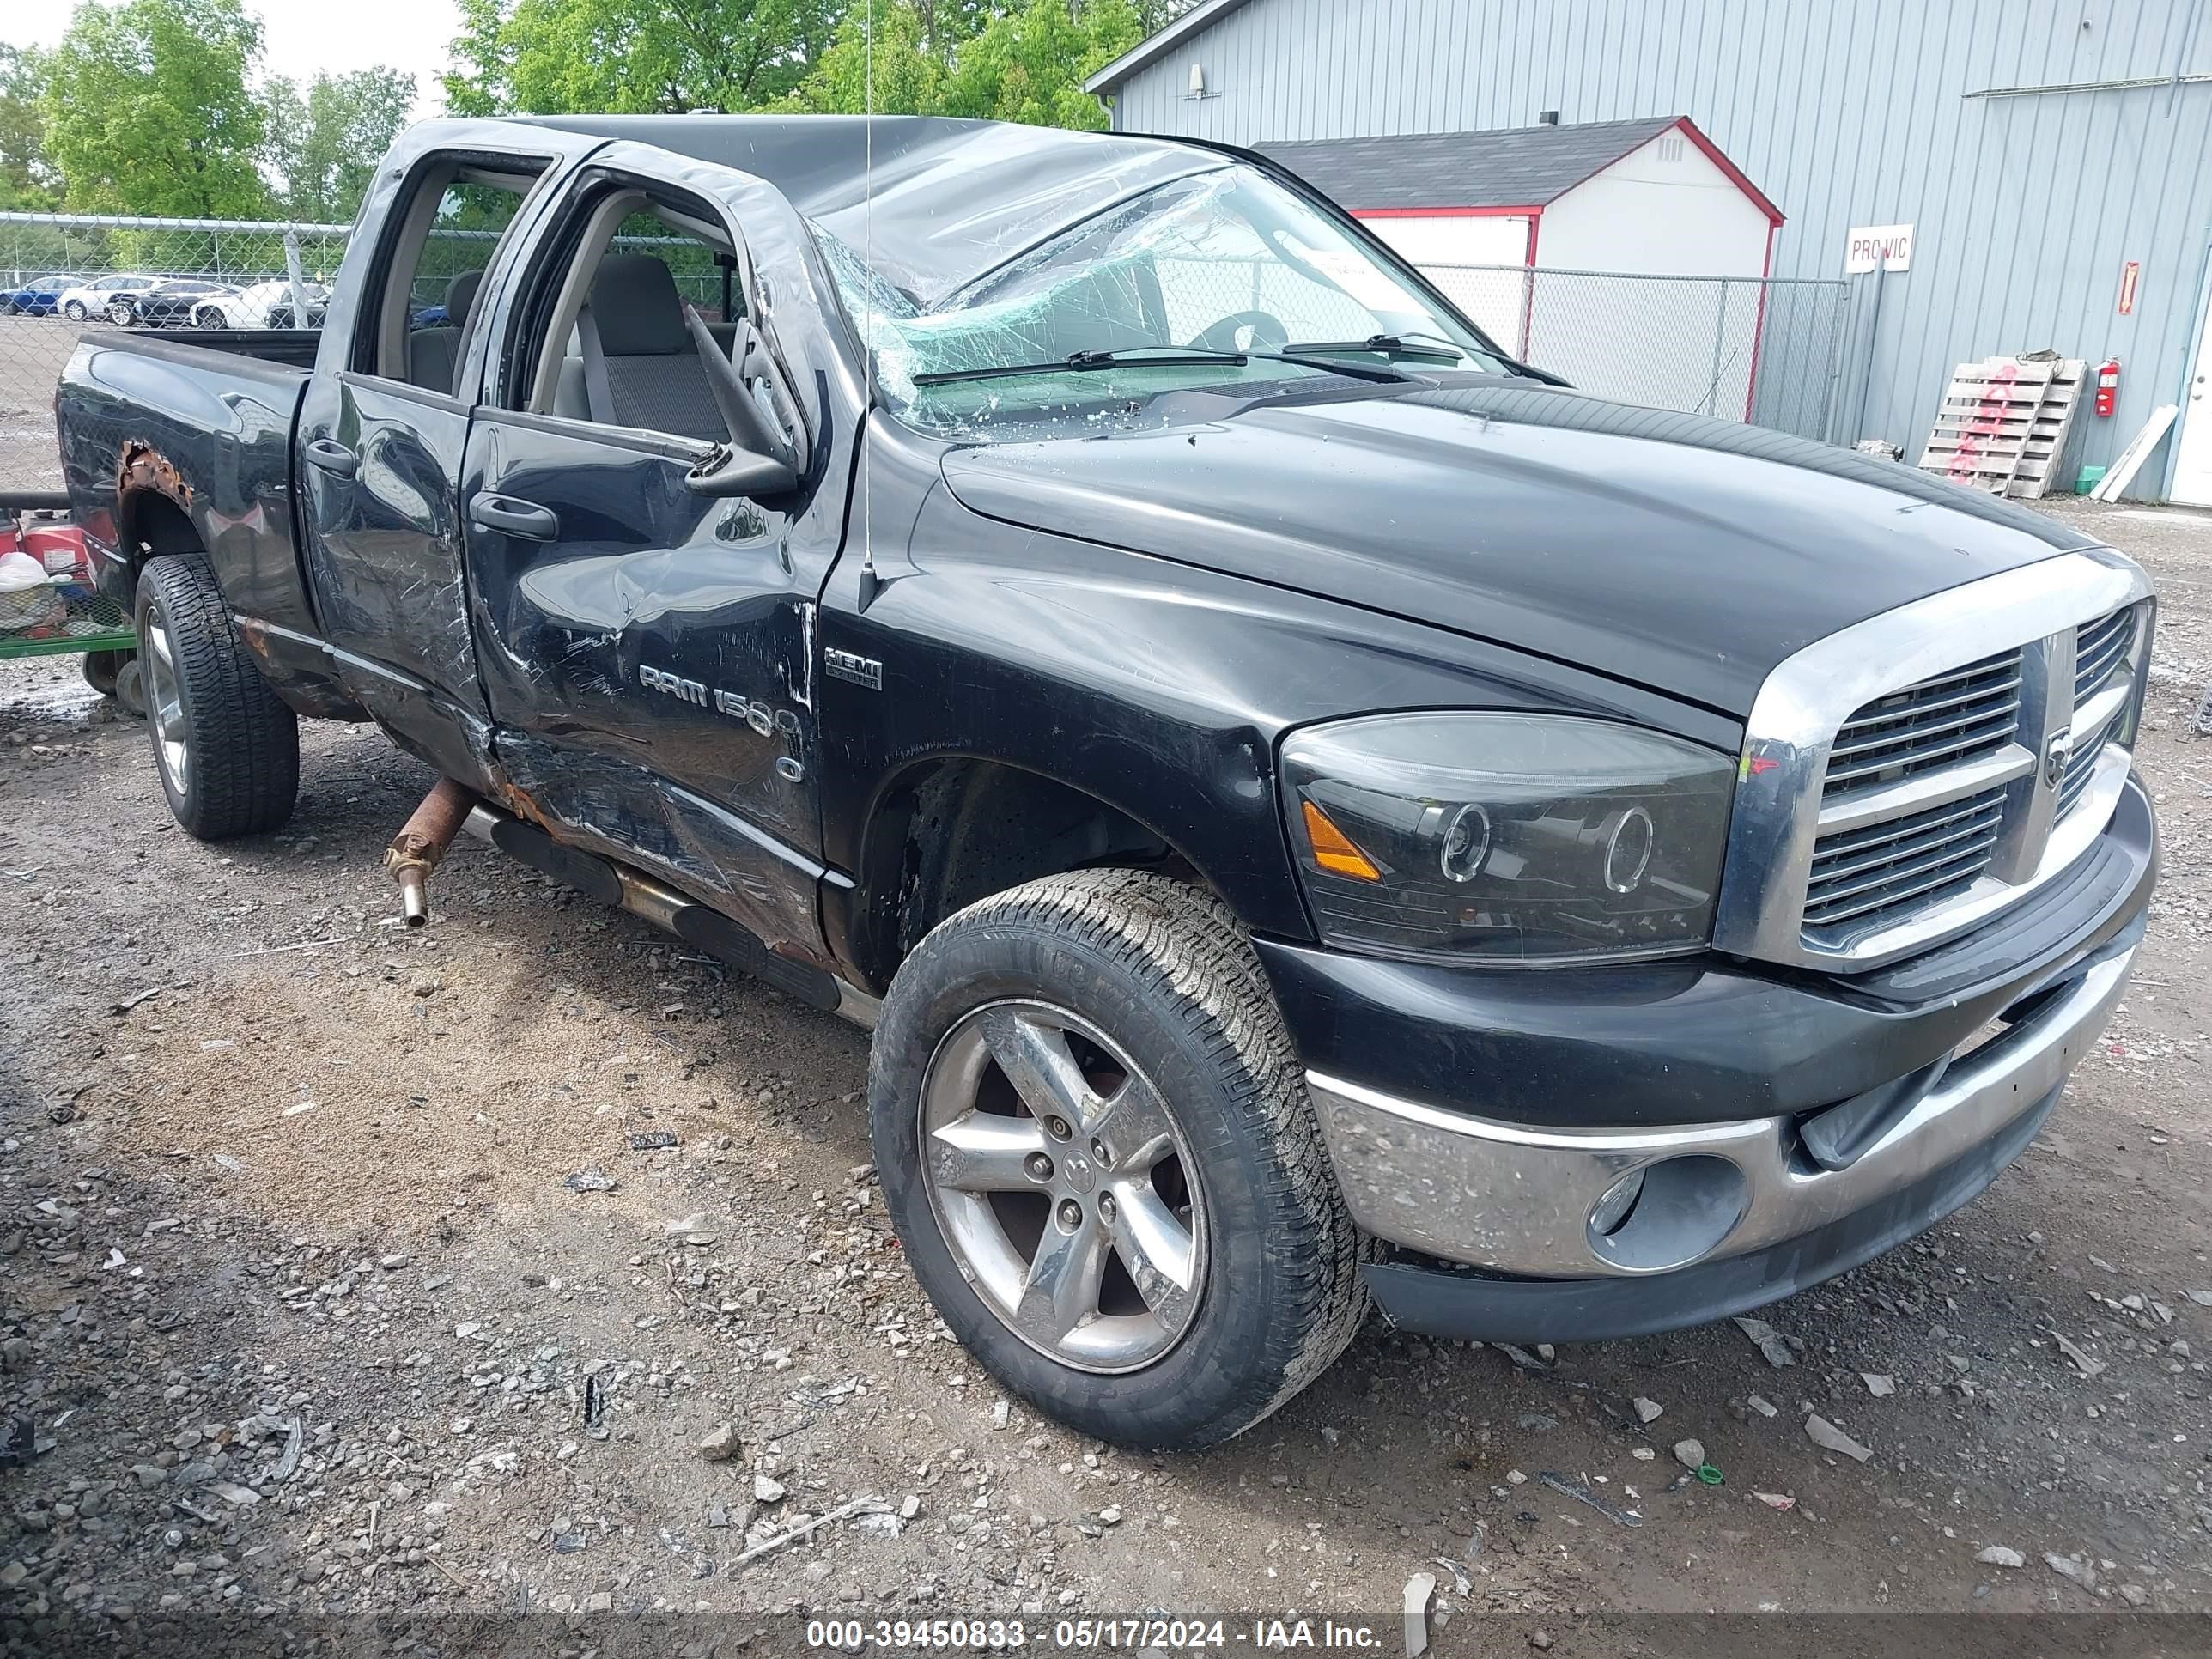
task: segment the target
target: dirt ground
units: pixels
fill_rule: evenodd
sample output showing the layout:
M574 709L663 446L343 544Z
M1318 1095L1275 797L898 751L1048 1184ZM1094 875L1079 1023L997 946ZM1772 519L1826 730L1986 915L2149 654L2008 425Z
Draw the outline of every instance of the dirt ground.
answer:
M436 878L437 923L405 933L377 855L430 780L370 728L308 726L299 810L285 834L213 848L185 837L163 807L139 728L82 690L71 659L0 668L0 1416L15 1441L0 1479L0 1645L15 1654L149 1651L161 1632L293 1629L311 1615L465 1611L544 1619L541 1652L597 1646L631 1613L684 1614L658 1652L802 1652L806 1620L1019 1619L1040 1636L1063 1619L1157 1613L1335 1617L1396 1653L1408 1578L1434 1575L1438 1653L1674 1651L1684 1627L1632 1614L2212 1611L2210 1189L2212 743L2187 734L2212 668L2212 519L2066 507L2157 575L2163 600L2142 763L2162 812L2166 874L2131 994L2041 1140L1978 1204L1894 1255L1765 1311L1791 1362L1778 1368L1734 1324L1542 1356L1408 1338L1373 1323L1323 1382L1237 1443L1203 1458L1142 1457L1083 1441L1008 1401L938 1326L907 1272L872 1182L862 1109L866 1039L465 840ZM1814 1413L1872 1450L1858 1462L1807 1437ZM1887 1628L2002 1632L2005 1652L2025 1652L2022 1620ZM2182 1650L2195 1636L2164 1625L2112 1651ZM1688 1479L1674 1449L1692 1438L1723 1484Z

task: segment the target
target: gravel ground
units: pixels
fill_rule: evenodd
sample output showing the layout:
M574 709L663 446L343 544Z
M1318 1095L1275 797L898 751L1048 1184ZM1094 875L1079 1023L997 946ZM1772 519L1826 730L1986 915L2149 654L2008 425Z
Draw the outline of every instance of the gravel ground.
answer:
M207 1649L205 1614L276 1632L318 1614L530 1613L548 1651L598 1645L632 1613L684 1614L659 1652L800 1651L804 1616L1026 1619L1198 1611L1366 1620L1395 1652L1407 1579L1435 1577L1437 1650L1648 1651L1641 1613L2212 1610L2206 1351L2212 1348L2206 945L2212 871L2212 746L2187 731L2212 669L2212 519L2068 507L2158 575L2164 602L2142 765L2160 800L2167 871L2133 990L2043 1139L1979 1203L1893 1256L1765 1310L1774 1342L1730 1326L1534 1356L1368 1330L1324 1382L1230 1449L1200 1458L1141 1457L1081 1439L1006 1399L939 1327L906 1271L870 1176L862 1037L465 841L438 875L436 926L404 933L377 854L429 780L369 728L308 727L300 807L286 834L214 849L184 837L162 807L139 729L82 691L72 659L0 668L0 1648L12 1654L152 1651L166 1632ZM1814 1416L1871 1452L1863 1459L1815 1443ZM1691 1479L1678 1455L1715 1466L1723 1485Z

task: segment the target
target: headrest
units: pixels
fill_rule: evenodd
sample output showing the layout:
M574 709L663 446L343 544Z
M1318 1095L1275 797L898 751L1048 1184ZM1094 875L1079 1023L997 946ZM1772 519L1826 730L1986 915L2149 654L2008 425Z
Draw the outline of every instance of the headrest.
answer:
M465 326L484 273L481 269L458 274L449 283L446 293L445 306L448 321L455 329Z
M588 300L604 355L613 356L676 355L693 349L672 273L663 261L650 255L620 255L602 258Z

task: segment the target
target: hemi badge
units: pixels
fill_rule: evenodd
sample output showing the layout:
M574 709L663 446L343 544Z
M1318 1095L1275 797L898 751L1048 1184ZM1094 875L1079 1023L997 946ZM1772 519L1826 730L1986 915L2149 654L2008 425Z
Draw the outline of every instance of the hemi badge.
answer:
M828 675L875 690L881 690L883 684L883 665L879 660L836 648L826 648L824 654L824 665Z

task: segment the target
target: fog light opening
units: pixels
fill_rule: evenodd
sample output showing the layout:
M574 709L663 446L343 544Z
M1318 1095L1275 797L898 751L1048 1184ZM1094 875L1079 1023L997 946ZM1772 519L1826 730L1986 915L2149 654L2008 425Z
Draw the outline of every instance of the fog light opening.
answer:
M1741 1170L1728 1158L1705 1152L1663 1158L1614 1181L1590 1209L1586 1231L1587 1244L1595 1256L1622 1271L1639 1273L1664 1272L1690 1265L1712 1255L1736 1229L1748 1208L1748 1183Z
M1593 1237L1609 1237L1618 1233L1631 1220L1644 1188L1644 1171L1640 1169L1620 1178L1600 1199L1591 1211L1589 1225Z

